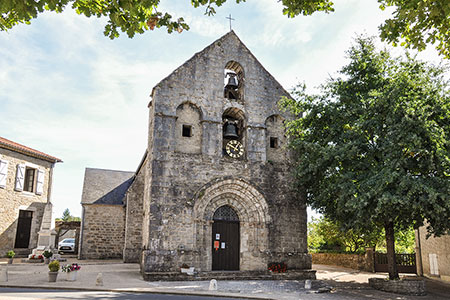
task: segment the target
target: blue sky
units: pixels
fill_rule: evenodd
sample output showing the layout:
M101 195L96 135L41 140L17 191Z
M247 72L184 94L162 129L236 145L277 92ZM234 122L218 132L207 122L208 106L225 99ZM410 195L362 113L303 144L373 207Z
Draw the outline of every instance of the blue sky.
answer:
M335 0L336 12L331 14L318 13L312 16L289 19L281 13L281 7L276 0L248 0L238 5L231 1L218 9L214 17L203 16L204 8L195 9L185 0L163 0L160 10L167 10L177 17L183 16L192 29L180 34L176 33L169 35L163 28L130 38L125 35L113 41L103 35L105 20L80 16L70 9L61 14L43 13L29 25L20 25L7 32L0 32L0 136L61 158L64 162L57 165L54 172L53 192L54 216L61 216L64 209L69 208L73 215L81 216L80 202L85 168L90 167L131 171L135 171L146 148L149 95L153 86L196 53L229 31L229 22L224 18L231 13L233 17L233 30L266 68L287 90L303 81L311 88L322 83L346 63L345 54L356 34L377 35L379 26L391 13L381 11L376 0ZM439 61L434 51L420 53L420 59Z

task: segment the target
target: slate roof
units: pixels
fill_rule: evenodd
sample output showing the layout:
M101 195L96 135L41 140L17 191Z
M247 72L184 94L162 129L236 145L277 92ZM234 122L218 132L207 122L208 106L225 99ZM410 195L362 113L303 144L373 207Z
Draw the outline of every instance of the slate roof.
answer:
M97 204L118 205L122 205L124 204L123 200L127 191L134 179L134 172L100 169L90 168L86 168L84 180L81 204Z
M58 162L62 162L62 160L37 150L31 148L12 141L2 137L0 137L0 147L27 155L33 157L48 161L54 163Z

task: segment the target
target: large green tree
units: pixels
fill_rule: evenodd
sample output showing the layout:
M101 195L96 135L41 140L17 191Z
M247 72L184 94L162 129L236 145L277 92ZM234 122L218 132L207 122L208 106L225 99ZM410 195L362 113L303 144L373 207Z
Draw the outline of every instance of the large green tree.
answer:
M308 95L302 85L293 92L295 99L284 98L283 105L299 118L287 123L287 127L297 159L296 174L299 189L305 190L308 204L331 219L339 221L348 228L363 229L375 226L384 228L387 248L390 279L399 278L395 263L394 242L394 230L403 230L411 226L420 227L426 219L428 233L436 235L444 234L450 227L450 96L448 83L444 77L446 69L418 61L411 57L391 57L388 52L375 49L373 39L360 37L348 52L349 63L341 69L337 77L331 79L322 86L322 92L318 95Z
M104 34L111 38L119 37L119 29L130 37L156 27L166 27L169 33L189 29L183 18L173 19L170 12L157 11L161 0L1 0L0 5L0 30L7 30L20 23L28 23L44 10L61 12L69 5L79 13L88 17L95 16L108 18L108 23L105 28ZM450 58L450 0L378 0L381 9L392 6L395 10L393 17L380 26L380 34L383 39L395 44L400 43L406 47L422 50L430 43L435 43L438 50L443 56ZM319 11L328 13L334 11L333 2L329 0L281 0L283 7L283 13L289 17L295 17L299 15L310 15ZM205 14L211 15L215 14L217 8L228 0L190 0L191 4L195 7L205 7ZM247 0L235 0L236 4Z

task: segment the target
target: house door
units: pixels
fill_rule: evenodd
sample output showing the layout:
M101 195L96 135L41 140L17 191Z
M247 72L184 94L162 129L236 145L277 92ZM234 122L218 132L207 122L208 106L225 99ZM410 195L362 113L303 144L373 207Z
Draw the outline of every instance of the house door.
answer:
M235 211L229 206L223 206L218 208L214 214L213 220L214 220L212 227L212 270L239 270L240 244L240 228L239 219Z
M17 227L15 244L15 248L28 248L29 246L30 234L31 230L32 218L33 211L20 210L19 215Z

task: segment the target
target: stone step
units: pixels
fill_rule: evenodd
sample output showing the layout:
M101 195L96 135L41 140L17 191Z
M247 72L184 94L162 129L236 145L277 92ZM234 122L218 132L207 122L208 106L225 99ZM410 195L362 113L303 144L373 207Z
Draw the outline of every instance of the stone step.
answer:
M221 271L201 272L193 275L189 275L179 272L148 272L143 274L144 280L149 281L156 281L160 280L169 281L201 281L214 279L219 280L295 280L316 279L315 270L289 270L284 273L275 273L267 271Z
M32 252L32 249L24 248L16 248L12 250L15 252L15 258L27 258L29 254L33 253Z

